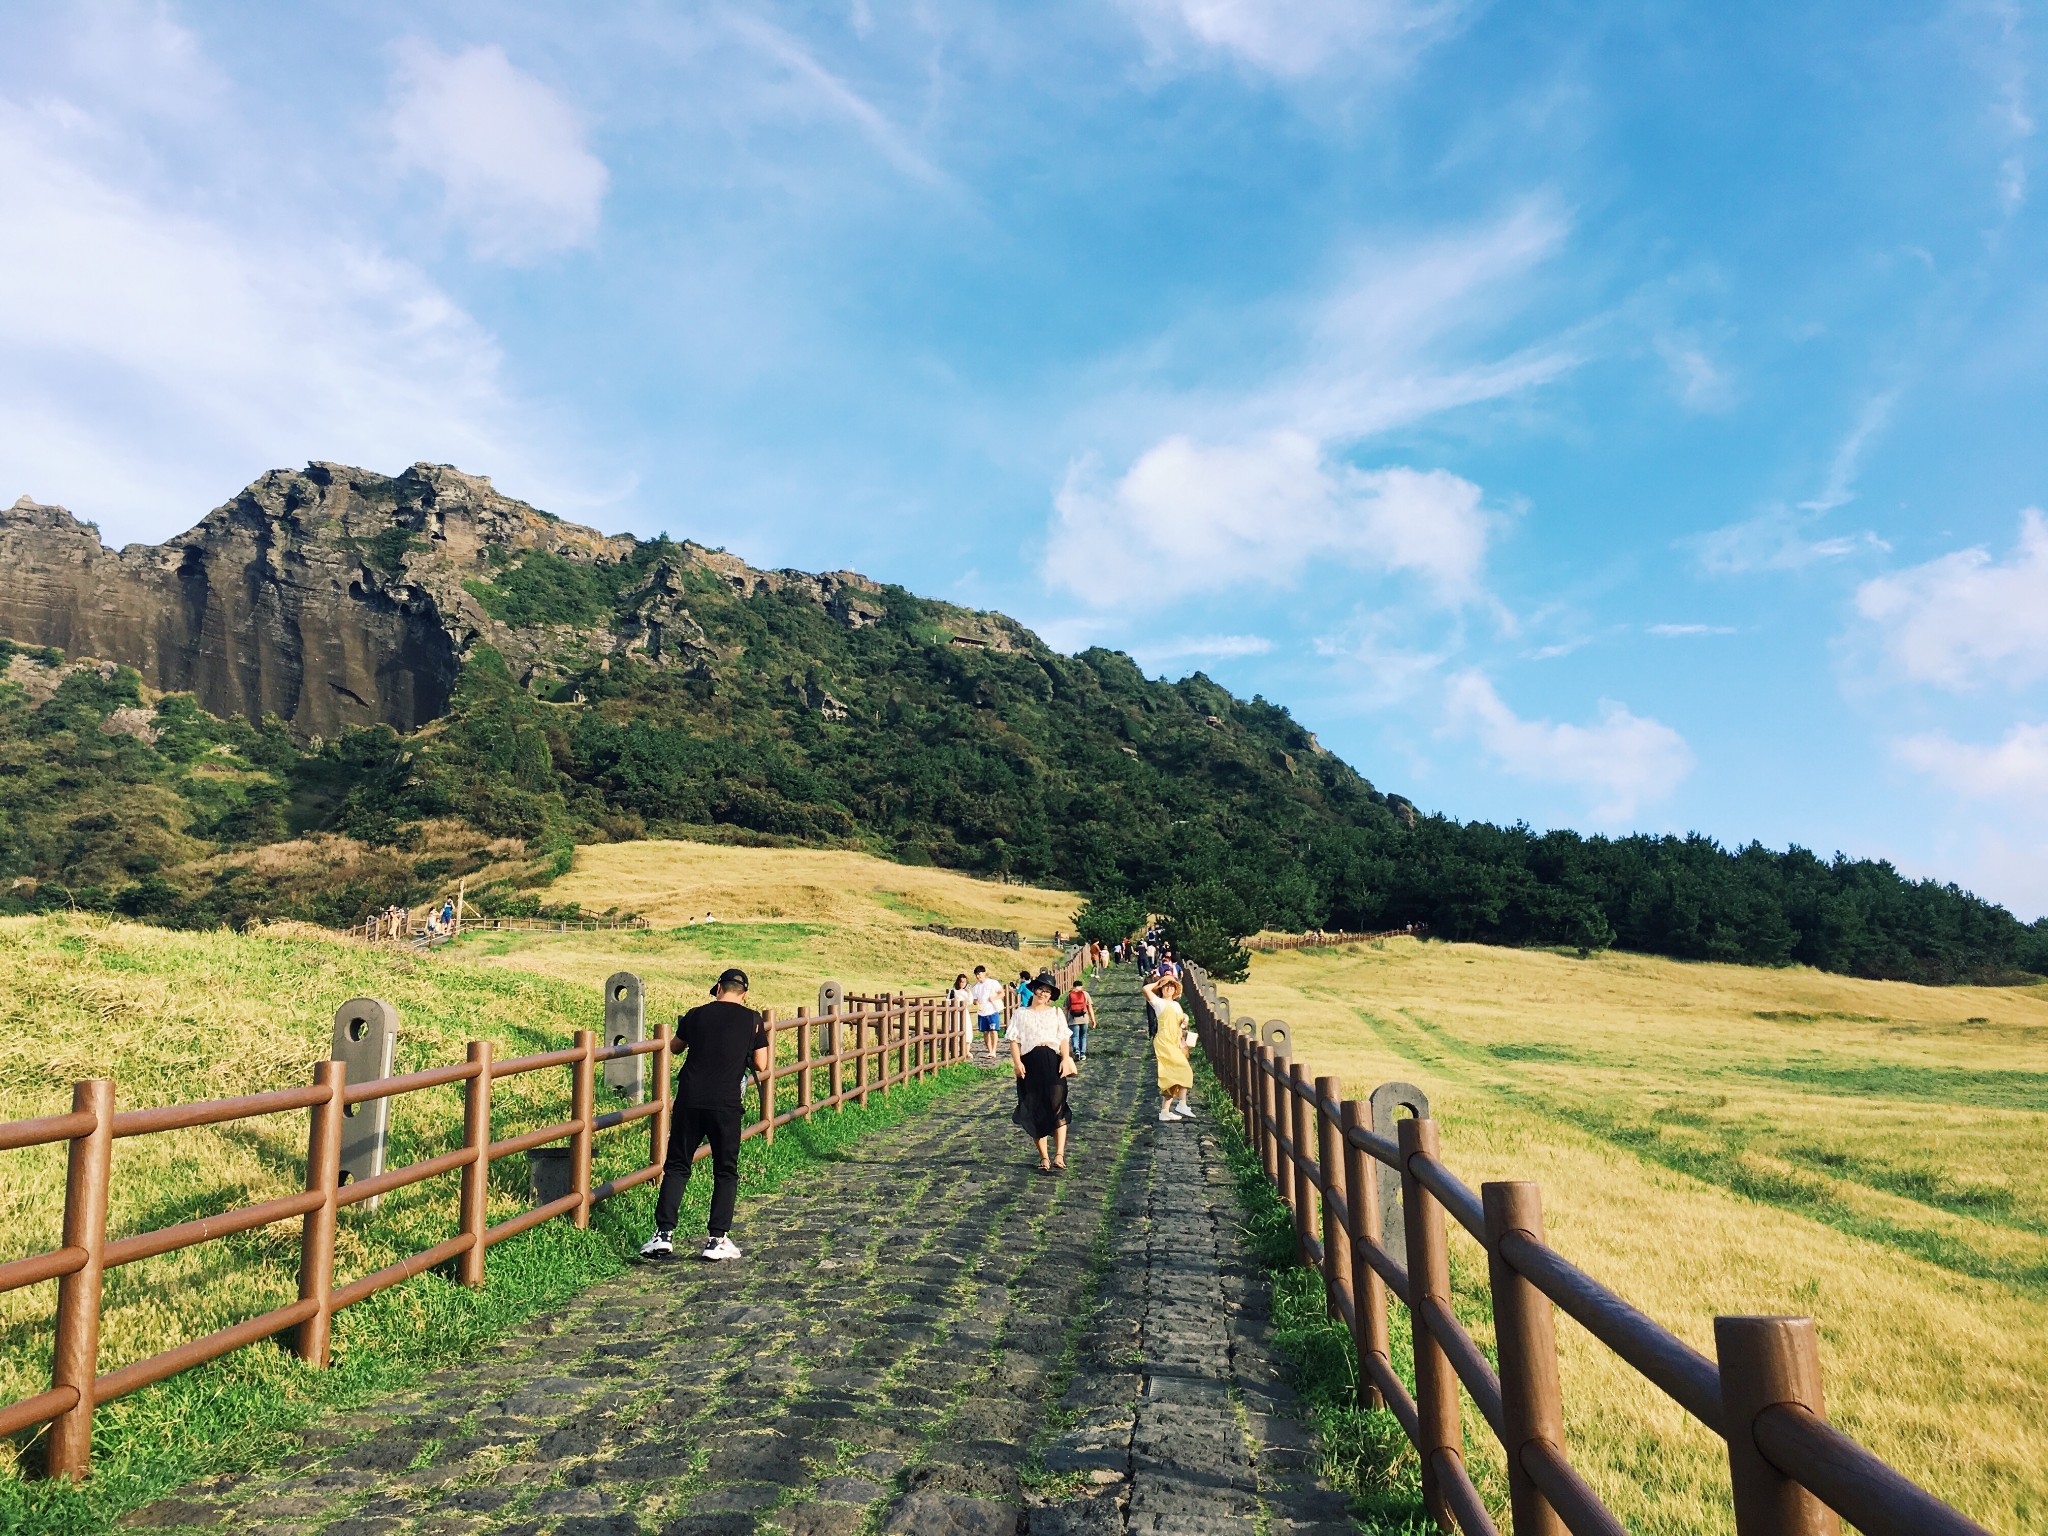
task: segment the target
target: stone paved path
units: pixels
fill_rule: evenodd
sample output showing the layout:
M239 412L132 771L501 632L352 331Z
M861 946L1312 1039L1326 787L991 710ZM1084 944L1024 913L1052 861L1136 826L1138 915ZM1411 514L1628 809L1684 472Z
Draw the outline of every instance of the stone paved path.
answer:
M747 1251L739 1263L638 1268L588 1290L560 1314L368 1411L322 1420L279 1469L193 1486L130 1517L128 1524L298 1536L855 1536L1045 1536L1049 1534L1349 1532L1342 1498L1316 1487L1310 1436L1265 1347L1267 1292L1239 1244L1236 1200L1205 1120L1160 1127L1142 1011L1128 971L1105 979L1091 1057L1075 1088L1070 1172L1047 1179L1008 1116L1014 1092L1004 1071L776 1193L744 1198L734 1235Z

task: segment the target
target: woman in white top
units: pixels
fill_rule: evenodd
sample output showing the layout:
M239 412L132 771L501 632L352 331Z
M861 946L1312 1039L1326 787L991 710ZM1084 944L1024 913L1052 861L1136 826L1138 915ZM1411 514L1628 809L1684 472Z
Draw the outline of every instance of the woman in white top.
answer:
M1066 1079L1073 1074L1067 1022L1059 1005L1057 984L1050 973L1043 973L1032 981L1033 1006L1014 1010L1006 1033L1018 1088L1018 1103L1011 1119L1033 1138L1040 1160L1040 1171L1048 1174L1065 1169L1065 1148L1070 1117Z

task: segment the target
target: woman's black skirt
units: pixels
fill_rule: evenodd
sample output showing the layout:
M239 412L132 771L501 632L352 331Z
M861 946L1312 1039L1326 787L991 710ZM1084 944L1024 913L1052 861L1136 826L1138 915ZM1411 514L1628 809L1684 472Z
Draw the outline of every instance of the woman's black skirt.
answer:
M1017 1083L1018 1103L1011 1119L1034 1139L1050 1136L1058 1126L1070 1123L1067 1080L1060 1076L1060 1052L1051 1046L1040 1046L1023 1055L1024 1076Z

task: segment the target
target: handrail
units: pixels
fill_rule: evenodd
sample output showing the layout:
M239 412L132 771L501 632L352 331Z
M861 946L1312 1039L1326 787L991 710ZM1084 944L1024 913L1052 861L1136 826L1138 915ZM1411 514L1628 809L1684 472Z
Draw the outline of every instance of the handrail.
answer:
M1425 1496L1435 1517L1473 1536L1490 1536L1495 1528L1443 1426L1455 1428L1459 1384L1506 1450L1518 1523L1526 1499L1576 1536L1622 1536L1623 1530L1565 1454L1549 1308L1554 1305L1696 1419L1728 1441L1732 1468L1746 1455L1819 1509L1822 1502L1870 1536L1990 1536L1989 1532L1911 1481L1826 1420L1798 1383L1819 1378L1810 1325L1800 1320L1728 1318L1718 1365L1564 1258L1542 1240L1540 1202L1533 1184L1489 1184L1476 1194L1435 1153L1437 1132L1426 1122L1412 1137L1405 1120L1399 1145L1364 1127L1365 1107L1258 1042L1242 1023L1225 1023L1205 975L1191 966L1190 1012L1219 1083L1291 1217L1293 1241L1303 1260L1324 1274L1330 1312L1354 1337L1361 1401L1387 1405L1423 1458ZM1449 1308L1442 1234L1446 1212L1488 1252L1500 1354L1498 1373ZM1420 1282L1377 1238L1379 1215L1374 1187L1379 1167L1403 1176L1408 1242L1422 1241ZM1414 1398L1386 1359L1386 1295L1409 1307L1419 1376L1426 1348L1436 1363ZM1737 1536L1773 1536L1822 1529L1802 1515L1793 1523L1783 1502L1745 1500L1738 1481ZM1337 1145L1363 1154L1364 1188L1352 1187L1330 1150ZM1723 1382L1745 1404L1745 1428L1730 1422ZM1777 1355L1788 1361L1784 1380L1746 1373L1779 1369ZM1762 1348L1761 1367L1742 1352Z
M70 1153L60 1246L0 1264L0 1294L58 1279L51 1388L0 1408L0 1436L48 1424L46 1469L52 1476L81 1477L89 1469L92 1415L98 1405L267 1337L295 1330L294 1352L315 1369L328 1365L334 1313L440 1265L452 1265L465 1286L484 1284L486 1252L511 1237L558 1216L585 1227L597 1203L662 1177L673 1107L670 1029L657 1024L653 1038L602 1046L594 1030L578 1030L574 1046L499 1060L490 1041L470 1041L466 1060L351 1084L341 1060L318 1063L312 1084L196 1103L115 1111L111 1080L75 1083L71 1111L0 1124L0 1151L64 1142ZM965 1059L965 1004L899 994L876 1005L764 1020L771 1042L770 1067L755 1078L759 1112L742 1128L742 1138L768 1140L793 1120L859 1104ZM299 1300L106 1372L96 1371L104 1271L294 1218L300 1221ZM156 1230L109 1240L105 1231L115 1141L298 1110L309 1113L304 1189ZM338 1218L382 1196L451 1173L460 1183L458 1230L447 1239L345 1283L335 1276ZM342 1167L343 1117L353 1107L449 1086L462 1088L462 1144L435 1155L348 1182ZM570 1191L490 1225L489 1164L563 1140L569 1144ZM570 1114L562 1120L491 1139L493 1087L501 1080L554 1068L570 1071ZM652 1056L653 1095L635 1104L599 1112L595 1097L598 1064ZM648 1160L599 1184L592 1179L596 1134L643 1121L648 1124ZM795 1060L778 1060L785 1037L795 1039ZM1055 974L1078 975L1078 953Z

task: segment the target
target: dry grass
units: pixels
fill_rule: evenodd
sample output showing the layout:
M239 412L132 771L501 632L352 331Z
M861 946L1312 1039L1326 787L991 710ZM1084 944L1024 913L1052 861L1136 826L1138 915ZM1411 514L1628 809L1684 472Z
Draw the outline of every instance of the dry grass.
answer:
M1397 1076L1420 1083L1442 1122L1447 1159L1468 1179L1530 1177L1544 1184L1552 1239L1566 1254L1709 1354L1715 1313L1797 1312L1818 1318L1831 1414L1860 1440L1996 1530L2048 1527L2048 1051L2048 998L2042 989L1932 989L1827 976L1610 955L1591 958L1395 940L1382 945L1255 957L1250 982L1227 989L1239 1015L1288 1020L1300 1059L1341 1075L1353 1096ZM1716 1442L1569 1324L1561 1327L1572 1454L1633 1531L1726 1530L1725 1459ZM1478 1287L1477 1251L1457 1237L1467 1285Z
M752 972L755 999L786 1012L814 1001L819 980L836 976L854 989L936 989L980 961L1006 976L1047 954L987 949L911 930L924 919L1048 931L1071 917L1075 897L894 866L853 853L791 853L664 844L589 850L562 884L588 905L630 905L652 913L710 907L718 925L651 932L475 935L428 956L370 948L294 923L241 933L188 933L75 916L0 920L0 1120L66 1109L74 1079L113 1076L122 1108L179 1103L304 1083L328 1050L334 1009L357 994L388 998L402 1013L399 1071L460 1060L466 1039L492 1038L504 1056L553 1049L602 1019L600 984L614 970L635 969L647 981L649 1018L671 1017L700 1000L719 969L737 962ZM296 1223L131 1265L109 1276L101 1366L106 1370L295 1298ZM302 1178L306 1120L298 1114L123 1141L116 1146L111 1236L151 1229L296 1190ZM455 1180L446 1176L387 1199L382 1212L344 1217L339 1272L350 1278L449 1236L455 1217ZM0 1153L0 1262L57 1245L62 1198L62 1148ZM0 1403L46 1386L53 1285L0 1295ZM460 1133L460 1092L449 1088L401 1100L395 1111L391 1165L451 1148ZM494 1097L494 1135L566 1118L566 1070L501 1081ZM622 1171L646 1158L646 1130L635 1125L600 1137L601 1170ZM494 1220L526 1204L524 1159L507 1159L494 1169Z

